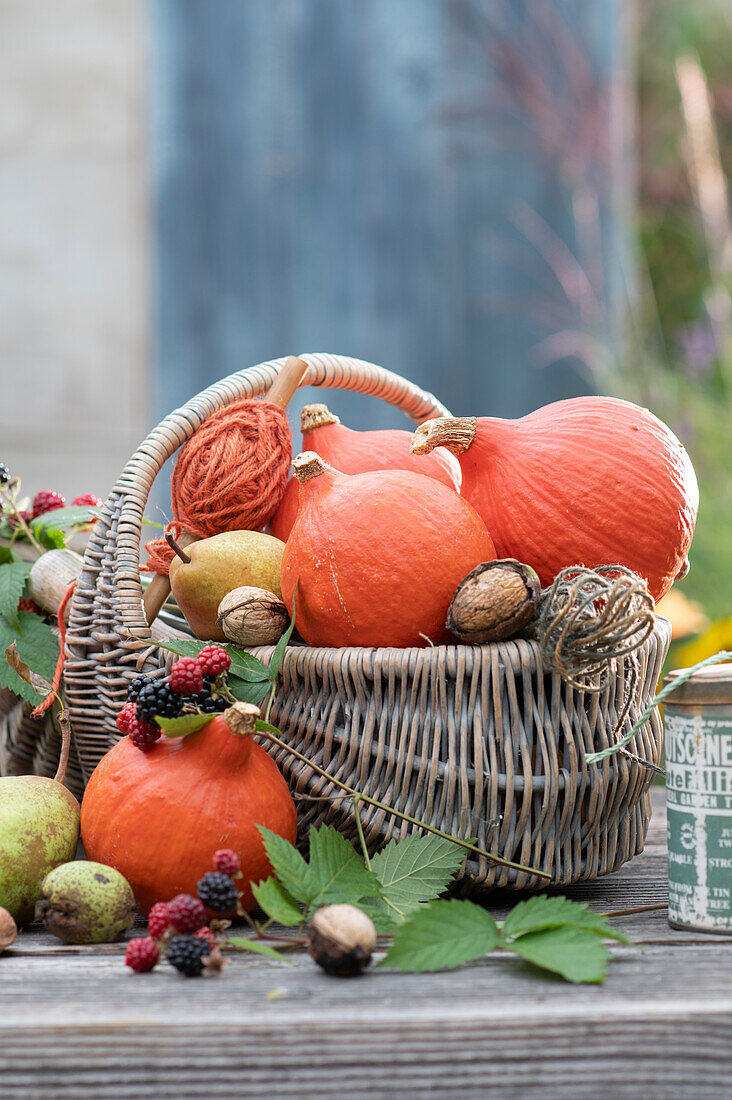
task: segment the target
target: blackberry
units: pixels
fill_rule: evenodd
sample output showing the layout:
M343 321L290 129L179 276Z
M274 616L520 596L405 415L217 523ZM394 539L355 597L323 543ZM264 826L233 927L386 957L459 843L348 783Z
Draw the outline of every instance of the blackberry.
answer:
M146 684L141 690L137 698L137 716L144 721L152 721L156 715L167 718L173 718L179 716L182 710L182 700L163 679Z
M209 954L211 947L206 940L190 934L174 936L170 941L167 952L167 961L180 972L187 976L192 977L200 975L204 969L204 960Z
M143 687L153 682L150 677L144 674L140 674L131 681L128 690L128 701L132 702L136 702Z
M8 468L4 463L0 463L0 485L4 485L8 484L11 479L10 472Z
M198 883L197 888L198 897L212 912L218 915L226 915L236 908L238 898L238 894L235 884L228 875L218 872L207 872Z

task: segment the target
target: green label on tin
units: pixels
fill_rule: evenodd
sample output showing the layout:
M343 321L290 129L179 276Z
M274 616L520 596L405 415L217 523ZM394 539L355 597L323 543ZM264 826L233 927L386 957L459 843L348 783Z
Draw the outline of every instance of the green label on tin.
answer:
M666 750L669 874L669 920L678 924L718 931L732 931L732 719L675 713L666 707Z

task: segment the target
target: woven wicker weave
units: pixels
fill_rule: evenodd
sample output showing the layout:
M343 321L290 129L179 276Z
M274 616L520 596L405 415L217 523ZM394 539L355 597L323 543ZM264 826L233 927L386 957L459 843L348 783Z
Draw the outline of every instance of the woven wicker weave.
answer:
M623 663L614 670L604 696L584 696L543 671L535 643L521 641L482 647L440 647L429 650L317 650L301 647L288 650L273 718L293 744L320 764L373 796L445 830L475 837L496 853L549 871L557 884L597 876L615 868L641 850L650 812L648 771L623 756L588 770L583 751L606 747L623 703L630 673ZM161 467L211 413L241 397L256 397L267 391L285 360L281 358L235 374L208 389L161 422L128 463L92 532L71 610L66 649L65 688L79 760L85 778L117 738L114 718L125 701L128 681L140 670L164 673L165 655L154 644L142 611L139 563L142 517L152 484ZM347 389L383 398L417 421L448 412L434 397L384 369L355 359L322 354L301 356L310 366L302 384ZM302 825L332 819L353 836L352 808L303 764L276 752L299 800ZM671 632L662 619L639 654L641 687L628 721L652 698ZM467 885L531 887L541 882L479 862L466 865ZM404 829L398 818L361 808L368 839L374 846ZM654 716L638 739L638 753L657 761L662 739L660 721Z
M61 734L52 713L48 713L41 719L32 719L31 714L31 705L7 689L0 689L0 776L25 775L29 774L53 777L57 769L61 748ZM75 747L72 741L66 774L65 785L80 799L85 785Z

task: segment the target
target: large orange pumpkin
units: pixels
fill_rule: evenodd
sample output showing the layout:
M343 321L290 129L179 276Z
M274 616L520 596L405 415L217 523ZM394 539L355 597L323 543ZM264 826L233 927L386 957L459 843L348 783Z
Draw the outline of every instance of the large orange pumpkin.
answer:
M698 509L698 489L693 467L683 446L668 427L646 409L625 401L604 397L584 397L553 403L515 421L495 418L436 418L417 428L412 448L416 454L428 454L436 445L446 446L458 455L463 473L462 494L474 505L491 532L498 557L513 557L533 567L546 586L564 566L581 563L589 567L607 563L621 563L646 579L651 595L659 600L688 566L687 557Z
M303 436L303 450L315 451L330 465L344 473L353 474L380 469L404 469L432 477L459 493L461 483L461 467L451 452L439 447L424 461L409 452L412 436L409 431L394 429L358 431L347 428L323 403L304 407L301 416L301 428ZM291 478L278 508L270 523L269 532L286 543L297 515L299 495L297 479Z
M240 855L243 877L236 881L246 910L256 906L249 882L258 882L272 873L257 825L263 825L293 843L296 835L296 811L289 789L272 758L249 734L234 733L223 716L216 716L199 731L178 739L161 738L148 752L141 752L126 735L102 759L92 775L83 798L81 813L82 838L88 858L116 868L129 880L143 914L158 900L166 901L180 893L195 894L198 880L211 868L214 851L229 847Z
M295 474L300 482L300 508L282 558L282 597L290 607L297 582L296 624L304 639L313 646L422 646L447 640L446 614L457 584L480 562L495 558L493 542L481 518L463 498L436 480L406 471L387 469L348 476L328 466L319 455L308 451L294 459Z

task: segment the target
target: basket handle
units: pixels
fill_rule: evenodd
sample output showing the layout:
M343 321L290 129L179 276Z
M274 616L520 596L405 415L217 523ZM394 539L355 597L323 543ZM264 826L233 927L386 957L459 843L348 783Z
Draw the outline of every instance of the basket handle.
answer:
M270 390L287 359L281 358L242 370L214 384L166 417L147 437L125 467L90 538L71 610L67 648L74 656L88 655L90 623L98 619L88 605L101 596L108 641L114 641L109 631L119 627L124 638L150 642L151 634L143 609L139 559L143 514L152 484L164 463L190 438L208 416L239 399L258 397ZM317 353L298 356L309 366L299 385L343 389L379 398L398 408L417 423L436 416L450 416L449 411L434 396L396 374L374 364L345 356ZM110 590L114 595L114 615L110 623Z

